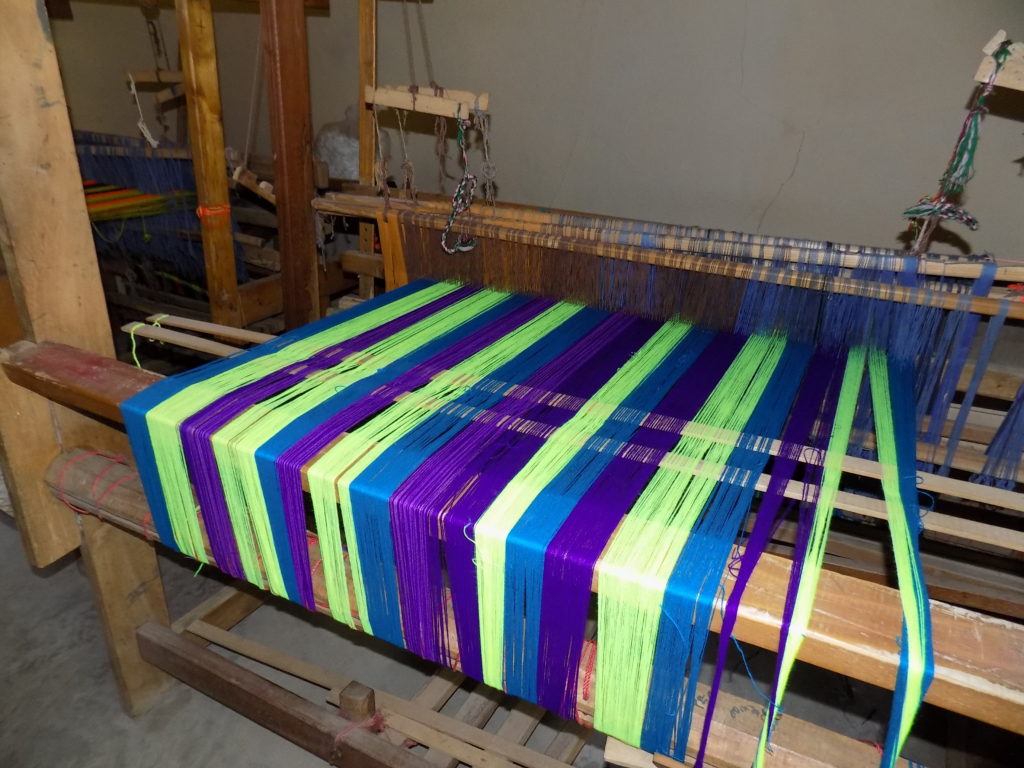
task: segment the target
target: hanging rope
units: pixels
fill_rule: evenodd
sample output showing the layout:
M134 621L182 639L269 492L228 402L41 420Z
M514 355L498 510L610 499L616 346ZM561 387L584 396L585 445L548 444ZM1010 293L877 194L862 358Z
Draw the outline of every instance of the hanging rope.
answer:
M477 107L473 112L476 125L481 135L481 145L483 156L483 161L481 167L481 174L483 178L483 194L486 201L493 207L496 199L496 169L490 155L489 129L490 125L490 115Z
M374 165L374 182L378 191L384 198L385 204L382 218L387 222L390 200L390 192L387 184L388 170L388 163L382 152L380 136L381 136L378 112L378 108L374 105L373 112L373 120L375 144L377 150Z
M942 177L938 193L930 198L923 198L904 212L903 216L911 220L918 233L910 253L915 256L923 255L934 230L940 220L958 220L973 230L978 229L978 221L963 208L950 200L961 194L973 174L974 159L980 130L980 123L987 110L985 102L995 86L995 81L1010 53L1011 41L1005 40L992 55L994 62L993 70L985 82L978 90L974 104L967 114L945 172Z
M407 189L413 202L417 202L417 190L415 184L415 174L414 167L409 156L406 138L405 125L407 117L407 111L399 109L395 111L397 122L403 157L401 168L403 172L402 188Z
M451 211L441 238L441 244L444 251L449 254L453 254L457 252L467 252L476 247L478 241L460 235L454 245L449 245L448 239L457 216L469 209L474 195L477 183L477 177L469 171L465 134L470 124L469 120L457 117L458 130L456 141L461 153L461 162L464 170L463 175L453 194Z

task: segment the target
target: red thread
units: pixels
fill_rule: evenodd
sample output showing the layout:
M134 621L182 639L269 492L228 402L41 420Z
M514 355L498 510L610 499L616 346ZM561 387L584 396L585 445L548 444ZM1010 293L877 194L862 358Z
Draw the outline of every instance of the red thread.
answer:
M64 487L64 477L67 470L73 465L85 458L93 456L100 456L109 459L113 462L120 464L127 464L126 459L122 456L100 451L88 451L82 453L65 463L58 472L56 482L59 497L62 502L71 509L81 514L93 514L89 510L83 509L77 506L70 501ZM95 488L96 482L94 479L93 488L93 496Z
M199 205L196 209L196 215L201 219L218 216L230 215L231 207L229 204L220 204L216 205L210 206Z
M360 723L352 722L336 734L334 741L333 753L336 754L341 744L345 742L349 735L357 729L366 729L373 733L379 733L384 730L386 723L384 714L380 710L376 710L370 717Z
M881 744L877 742L869 740L861 739L860 738L860 742L874 747L877 752L880 756L884 754L884 750Z

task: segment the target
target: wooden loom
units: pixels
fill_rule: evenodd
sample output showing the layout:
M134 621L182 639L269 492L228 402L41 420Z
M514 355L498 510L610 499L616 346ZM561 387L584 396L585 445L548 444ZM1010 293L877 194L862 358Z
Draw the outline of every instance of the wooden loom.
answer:
M397 744L403 739L386 731L382 737L351 725L363 722L374 708L370 691L222 632L257 606L259 599L244 591L217 598L176 625L193 639L221 644L331 688L347 720L293 698L155 625L168 624L142 493L128 466L88 451L127 454L116 404L153 381L153 375L113 361L105 318L83 308L102 306L96 267L83 243L90 242L79 180L76 175L66 111L38 108L36 87L59 103L63 96L52 48L34 13L9 11L11 22L0 46L23 121L5 127L0 148L11 156L37 158L48 143L46 173L30 173L22 166L4 167L0 190L18 189L53 212L48 241L32 216L37 205L5 206L2 243L26 341L6 349L0 391L9 407L0 417L6 473L19 509L19 527L32 563L44 566L81 544L103 619L113 664L127 709L141 712L169 683L159 666L338 764L345 759L380 765L424 764ZM927 697L933 704L1024 734L1024 627L957 607L960 603L1021 618L1021 601L1012 588L993 591L968 583L981 572L947 585L933 611L938 673ZM893 685L900 616L895 591L879 583L885 574L856 563L823 575L815 617L801 655L804 661L885 687ZM416 706L377 693L376 704L387 713L389 729L473 763L551 765L517 746L522 731L496 739L432 712L455 680L440 673ZM357 214L378 222L389 286L400 285L409 277L402 249L418 226L436 234L444 219L440 204L423 201L415 208L393 199L394 215L385 218L381 201L366 195L332 196L315 204L323 212ZM597 252L617 258L661 258L631 248L545 232L543 215L529 209L501 207L461 219L464 231L536 248ZM740 640L772 649L789 565L784 558L767 555L751 588L735 634ZM872 765L875 749L787 717L778 734L776 759L782 762L826 753L839 765ZM1024 548L1019 532L991 523L979 523L945 514L941 507L926 521L932 533L981 546L999 546L1018 559ZM741 765L760 724L717 722L715 765ZM935 493L981 502L1007 510L1024 511L1021 494L963 487L969 484L926 478ZM987 376L984 392L1008 400L1020 377ZM194 326L187 329L246 344L261 339L232 329ZM548 757L565 761L580 738L570 733ZM64 274L62 301L53 302L51 274ZM857 514L885 513L860 499L848 499ZM365 29L373 29L373 2L360 3ZM864 545L851 537L836 541L835 553ZM45 51L42 68L30 67L28 52ZM966 450L956 459L967 470L979 457ZM849 472L869 474L873 469L850 459ZM975 311L992 310L993 299L975 299ZM76 517L56 496L91 514ZM727 277L751 277L735 265L728 265ZM861 286L834 283L831 290L856 290ZM93 489L101 474L107 482L99 495ZM985 426L976 426L978 442L985 443ZM964 643L965 625L973 640Z

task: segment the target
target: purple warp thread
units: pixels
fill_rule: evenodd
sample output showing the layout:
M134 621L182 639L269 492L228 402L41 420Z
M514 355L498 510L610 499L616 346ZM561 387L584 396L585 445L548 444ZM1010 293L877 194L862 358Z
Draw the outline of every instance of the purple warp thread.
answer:
M372 392L334 414L303 436L302 440L285 450L277 460L277 468L285 516L292 548L299 590L303 600L313 604L314 599L305 530L305 513L301 470L313 457L336 441L342 434L390 405L397 395L420 388L440 371L453 366L493 343L551 306L551 300L534 300L499 318L461 343L447 347L443 352L409 369Z
M784 515L784 493L789 482L794 476L805 445L821 453L827 448L830 427L834 420L843 367L834 355L817 351L807 369L801 389L792 406L789 420L781 439L782 445L771 469L769 484L758 510L755 524L747 541L733 588L725 607L719 637L716 667L710 690L695 768L702 766L729 645L744 591L760 559ZM802 501L791 571L780 632L780 641L776 672L777 681L784 640L788 634L812 521L823 469L822 464L806 464L805 488L808 495ZM773 689L767 716L770 723L775 713L775 693Z
M460 288L438 299L386 323L342 342L325 347L307 359L268 375L223 396L186 419L182 424L180 432L186 465L193 483L216 566L236 578L244 577L211 440L213 434L250 407L299 383L310 376L336 365L349 355L366 348L474 293L474 288ZM308 557L303 521L301 539L306 562ZM312 602L306 607L313 608Z
M548 426L548 433L574 416L576 408L535 402L527 398L503 398L490 412L492 419L475 421L423 462L392 497L392 508L404 516L424 515L439 519L442 550L447 571L462 671L472 678L482 679L475 557L472 527L506 485L544 444L545 437L507 429L512 418L528 419ZM558 358L531 375L522 385L588 399L656 330L658 324L625 315L611 315ZM430 540L399 525L393 527L396 550L402 552L399 578L404 627L425 619L431 606L444 601L436 537ZM420 637L424 644L413 650L426 658L437 658L444 626L437 626L438 634L434 638ZM429 585L434 594L426 595L424 585Z
M677 432L641 426L634 433L627 448L614 459L582 497L552 540L546 552L541 608L539 656L543 663L538 664L538 704L568 719L574 719L576 711L575 680L580 661L596 563L623 516L628 512L658 468L659 462L680 440ZM679 420L692 420L744 344L744 337L724 333L716 336L665 396L653 413Z

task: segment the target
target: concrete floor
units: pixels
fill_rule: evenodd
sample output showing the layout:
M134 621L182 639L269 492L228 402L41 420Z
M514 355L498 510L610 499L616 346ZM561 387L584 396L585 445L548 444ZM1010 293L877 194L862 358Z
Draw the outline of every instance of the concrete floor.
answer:
M89 586L76 556L38 572L26 565L17 534L9 517L0 514L0 579L5 595L0 617L0 768L135 768L248 766L254 768L322 766L323 762L185 686L175 686L153 710L135 720L122 713L107 659ZM240 634L287 650L294 655L400 695L412 695L430 673L430 666L401 651L275 599L240 624ZM787 701L787 712L869 741L882 741L889 706L887 693L848 679L798 665ZM180 615L222 585L213 575L195 574L187 562L160 555L172 615ZM949 727L945 714L926 708L904 754L934 768L946 765L945 735ZM726 676L727 689L756 701L752 682L737 655ZM747 660L761 687L766 687L774 656L763 651L747 650ZM1020 752L993 746L998 740L984 740L997 757L987 761L973 757L957 765L1015 765ZM268 677L313 700L322 701L322 690L261 669ZM602 765L600 736L595 736L576 762L581 768ZM551 736L540 733L534 737L540 745ZM460 693L449 706L458 706Z

